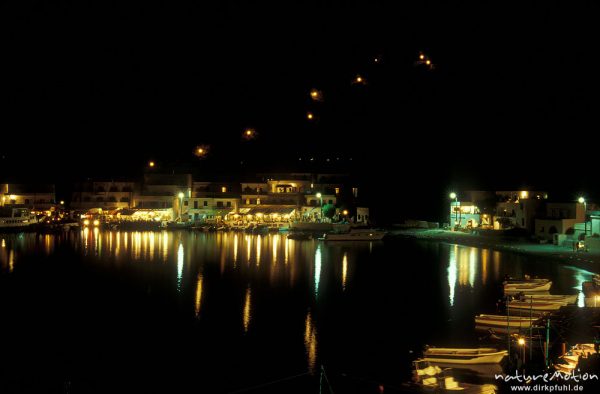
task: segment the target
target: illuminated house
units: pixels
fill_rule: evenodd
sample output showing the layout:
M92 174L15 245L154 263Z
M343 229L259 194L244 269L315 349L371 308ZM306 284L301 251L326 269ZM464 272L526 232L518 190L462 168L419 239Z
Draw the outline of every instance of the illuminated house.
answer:
M479 208L472 202L462 201L451 201L450 206L450 222L454 228L475 228L481 226L481 216Z
M70 207L77 210L84 210L97 209L110 210L127 208L131 208L135 191L139 188L139 184L132 181L90 181L76 184L72 195Z
M551 240L558 244L560 244L569 237L575 235L576 224L584 223L586 219L585 204L577 202L570 202L568 203L546 203L546 216L535 219L535 234L538 238L543 239Z
M502 229L521 228L529 231L533 231L535 227L535 219L544 215L544 205L548 196L546 192L538 191L499 191L495 193L498 198L494 216L494 229Z
M185 221L216 223L231 220L238 211L240 203L239 185L237 184L222 182L193 182L191 197L183 197L183 213L182 220Z
M192 180L191 174L145 174L144 179L141 185L140 191L134 194L133 208L156 209L173 209L178 212L180 208L181 199L179 198L180 192L186 197L191 196Z
M13 205L18 205L36 211L46 211L51 210L57 206L55 194L55 186L50 184L48 185L41 185L19 184L4 183L0 184L1 198L0 206Z

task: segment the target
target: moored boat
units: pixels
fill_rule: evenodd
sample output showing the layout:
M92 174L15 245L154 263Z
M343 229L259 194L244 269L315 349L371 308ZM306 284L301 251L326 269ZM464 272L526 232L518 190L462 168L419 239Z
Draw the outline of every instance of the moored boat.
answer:
M528 301L532 298L534 302L540 301L541 302L545 302L560 303L565 305L572 304L576 303L579 295L578 294L570 295L559 295L537 294L524 294L520 296L521 300Z
M508 280L504 282L504 289L505 293L524 292L532 292L549 291L552 285L552 281L545 279L525 279L523 280Z
M489 364L500 363L504 357L509 353L505 350L499 350L495 348L442 348L428 347L423 354L423 359L431 362L442 363L465 364Z
M526 301L514 300L509 302L508 307L512 309L528 310L543 311L556 311L565 305L564 303L550 302L539 301L531 299Z
M534 324L538 319L537 317L527 317L504 315L499 315L481 314L475 317L475 321L477 326L506 327L527 328Z
M9 231L16 231L14 230L22 231L28 228L38 222L35 216L28 208L14 207L0 207L0 232Z
M387 232L371 229L352 229L347 233L329 233L324 235L323 240L328 241L369 241L382 240L385 236Z

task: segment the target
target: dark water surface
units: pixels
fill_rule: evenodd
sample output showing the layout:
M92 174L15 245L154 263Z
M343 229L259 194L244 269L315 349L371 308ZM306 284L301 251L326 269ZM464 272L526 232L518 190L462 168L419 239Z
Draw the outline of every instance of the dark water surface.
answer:
M233 233L153 232L101 232L88 230L64 235L0 234L0 392L67 392L71 393L152 392L231 392L292 375L310 373L292 381L247 392L318 392L318 374L323 364L338 391L378 382L393 386L410 379L410 362L425 345L478 345L473 318L476 313L495 312L504 275L537 275L554 279L553 294L575 294L591 273L581 269L487 249L409 240L393 240L376 243L325 243L318 241L292 241L279 234L261 236Z

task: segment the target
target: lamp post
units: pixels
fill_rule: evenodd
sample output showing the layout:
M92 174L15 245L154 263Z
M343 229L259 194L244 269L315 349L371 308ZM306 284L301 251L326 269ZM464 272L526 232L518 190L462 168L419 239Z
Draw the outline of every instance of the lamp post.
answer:
M578 201L579 203L584 205L584 233L586 237L587 235L587 203L584 197L582 196L578 198Z
M454 209L455 215L455 222L453 226L452 225L453 232L455 228L457 223L459 223L458 217L458 213L457 209L458 205L457 195L455 192L451 192L449 196L450 198L454 200L456 204L455 205Z
M317 192L316 197L320 199L320 219L323 220L323 205L322 194Z
M183 191L178 194L178 196L180 200L180 213L179 217L181 223L182 220L183 202L184 195Z

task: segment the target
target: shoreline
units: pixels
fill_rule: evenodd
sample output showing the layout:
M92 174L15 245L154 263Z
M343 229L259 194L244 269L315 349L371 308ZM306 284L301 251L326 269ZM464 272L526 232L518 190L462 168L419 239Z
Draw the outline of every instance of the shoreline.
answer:
M514 239L476 235L439 229L392 229L388 231L388 235L393 238L402 238L441 242L490 249L505 252L509 252L538 257L542 259L575 266L595 273L600 272L600 253L596 253L585 251L573 251L570 247L559 246L551 244L540 244Z

